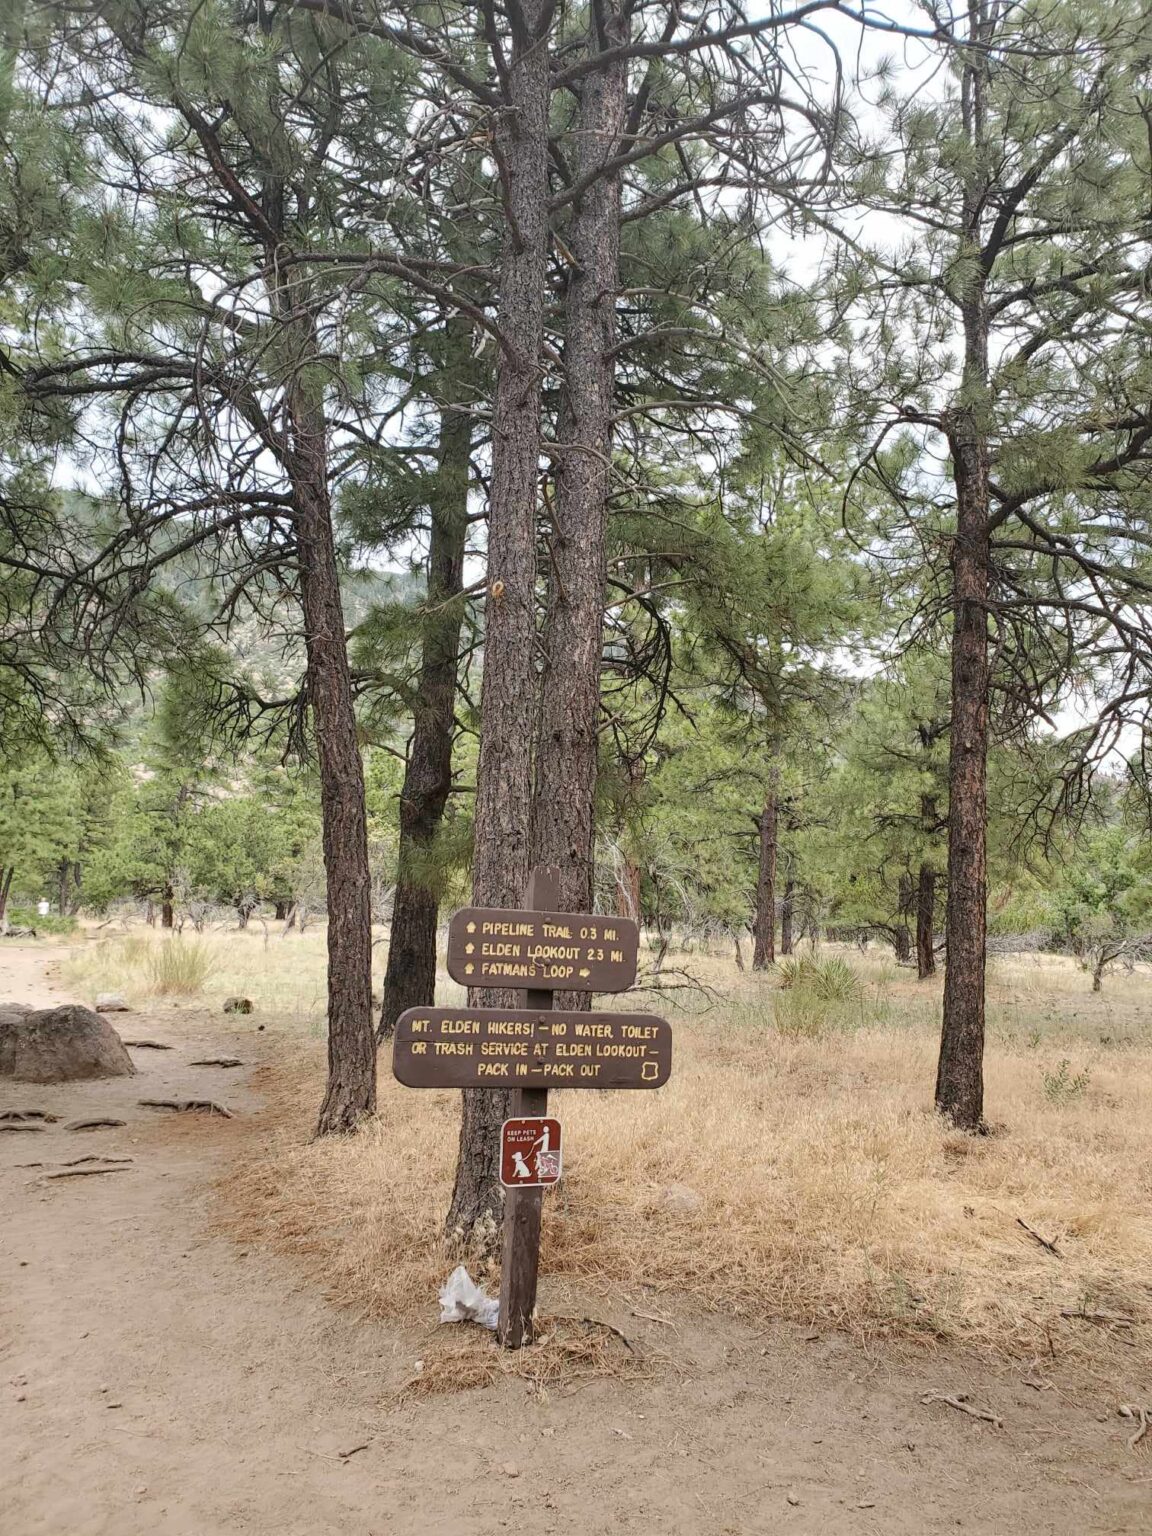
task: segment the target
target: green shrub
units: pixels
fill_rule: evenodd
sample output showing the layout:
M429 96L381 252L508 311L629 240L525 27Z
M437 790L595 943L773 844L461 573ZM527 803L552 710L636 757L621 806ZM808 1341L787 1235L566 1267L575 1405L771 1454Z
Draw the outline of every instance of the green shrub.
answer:
M198 940L174 937L164 941L146 945L145 966L151 992L161 995L191 995L202 991L214 968L214 957L211 947Z
M50 914L42 917L34 907L10 906L7 913L9 924L14 928L30 927L40 934L70 934L76 931L77 923L75 918L66 915Z
M798 957L788 957L781 962L778 969L781 988L799 993L807 993L817 1000L828 1002L848 1001L857 996L860 990L860 976L841 956L835 955L820 959L810 954Z
M1071 1103L1085 1095L1089 1086L1090 1074L1088 1067L1072 1075L1069 1059L1065 1058L1061 1060L1055 1071L1043 1071L1043 1091L1049 1103L1059 1105Z

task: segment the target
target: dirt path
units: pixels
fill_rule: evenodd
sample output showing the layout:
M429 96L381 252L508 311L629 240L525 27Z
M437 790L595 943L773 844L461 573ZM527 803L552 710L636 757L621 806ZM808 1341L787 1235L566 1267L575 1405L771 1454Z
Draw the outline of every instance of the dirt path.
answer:
M1024 1386L1022 1370L1000 1372L940 1356L914 1368L802 1330L618 1318L642 1346L670 1351L677 1365L642 1385L603 1382L541 1400L521 1382L397 1407L389 1389L412 1370L422 1339L334 1311L285 1264L210 1235L211 1181L235 1154L234 1122L202 1118L172 1126L138 1104L140 1097L212 1096L242 1115L254 1106L246 1070L272 1038L190 1010L120 1016L122 1035L170 1043L171 1051L134 1049L138 1078L50 1089L2 1083L0 1108L38 1108L62 1117L42 1130L0 1136L0 1533L16 1536L494 1536L507 1530L575 1536L712 1536L782 1532L816 1536L926 1536L947 1531L1115 1536L1152 1530L1152 1453L1127 1451L1114 1403ZM4 945L0 950L0 1000L65 1001L55 970L61 951ZM1004 1416L1002 1431L919 1397L929 1391L966 1392ZM48 1180L63 1161L90 1155L133 1158L115 1175ZM68 1132L67 1121L97 1114L126 1121L122 1128ZM239 1055L248 1065L234 1072L190 1065L198 1056Z

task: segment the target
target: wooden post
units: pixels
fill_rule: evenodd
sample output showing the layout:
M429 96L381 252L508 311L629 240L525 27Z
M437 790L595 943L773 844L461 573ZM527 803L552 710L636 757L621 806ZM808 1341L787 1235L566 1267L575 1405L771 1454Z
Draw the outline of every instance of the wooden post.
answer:
M541 1214L543 1190L539 1187L505 1190L503 1245L498 1337L503 1348L516 1349L531 1341L538 1279ZM551 866L538 866L532 871L527 890L525 908L534 911L556 911L559 898L559 870ZM513 1095L512 1117L547 1115L548 1089L518 1089ZM527 989L524 995L526 1009L545 1011L553 1009L552 989Z

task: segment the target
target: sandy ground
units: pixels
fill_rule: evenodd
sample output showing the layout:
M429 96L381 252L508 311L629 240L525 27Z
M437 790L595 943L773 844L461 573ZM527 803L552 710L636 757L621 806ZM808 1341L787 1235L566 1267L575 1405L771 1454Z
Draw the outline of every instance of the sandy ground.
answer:
M0 1083L0 1109L39 1109L61 1117L41 1131L0 1134L0 1533L4 1536L329 1536L497 1536L507 1530L580 1536L719 1536L723 1533L924 1536L950 1531L1108 1536L1152 1531L1152 1446L1129 1452L1115 1402L1061 1380L1044 1390L1045 1371L995 1366L942 1353L913 1363L830 1335L692 1317L663 1298L651 1309L674 1324L637 1318L624 1302L599 1312L627 1330L640 1352L660 1351L669 1361L646 1382L601 1381L540 1397L522 1381L418 1402L397 1401L395 1387L411 1373L427 1335L389 1329L332 1308L286 1263L212 1235L213 1182L239 1153L234 1120L166 1116L138 1105L140 1097L212 1096L241 1117L255 1106L247 1078L275 1037L189 1008L117 1017L123 1036L169 1042L171 1051L133 1049L137 1078L53 1088ZM58 977L59 947L0 946L0 999L45 1004L68 998ZM118 1174L52 1180L46 1176L74 1157L131 1157ZM963 1395L1003 1416L1002 1430L920 1397L932 1391ZM125 1120L123 1128L68 1132L67 1121L96 1114ZM244 1069L193 1067L199 1055L239 1055Z

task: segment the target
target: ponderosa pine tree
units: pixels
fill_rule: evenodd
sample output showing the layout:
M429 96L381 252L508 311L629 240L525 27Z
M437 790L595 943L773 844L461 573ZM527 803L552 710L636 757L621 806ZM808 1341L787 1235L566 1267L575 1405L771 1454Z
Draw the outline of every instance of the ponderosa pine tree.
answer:
M943 556L942 599L952 610L947 960L936 1104L957 1126L976 1130L983 1117L984 976L987 892L987 763L991 716L1018 725L1050 706L1070 677L1094 667L1104 732L1138 704L1149 648L1139 605L1151 591L1144 553L1149 510L1144 482L1152 449L1150 317L1147 289L1147 110L1140 107L1147 23L1140 4L1009 7L977 0L940 18L933 44L947 70L937 93L886 91L882 101L890 131L853 194L919 232L906 250L837 255L838 268L877 325L851 334L851 355L869 358L860 396L887 412L880 439L904 429L947 457L953 491L934 486L925 460L898 484L886 473L879 438L867 470L898 499L916 490L918 555Z
M145 6L99 19L59 7L49 36L27 40L27 73L40 84L45 110L101 150L91 198L112 197L104 242L78 291L94 344L24 368L21 385L35 405L84 412L93 470L117 482L124 520L40 563L40 574L69 595L77 641L93 654L128 626L142 596L156 592L168 567L213 577L221 601L205 623L222 632L243 612L274 628L286 591L299 601L307 682L297 701L310 712L319 762L328 886L329 1082L318 1130L351 1130L375 1104L375 1042L371 1008L369 880L362 771L333 523L334 446L367 406L363 377L347 360L353 301L385 307L388 277L438 266L409 251L400 264L380 250L346 252L372 221L360 165L404 117L403 63L385 42L295 10L240 16L223 6ZM125 183L136 189L131 216L116 217L116 198Z

